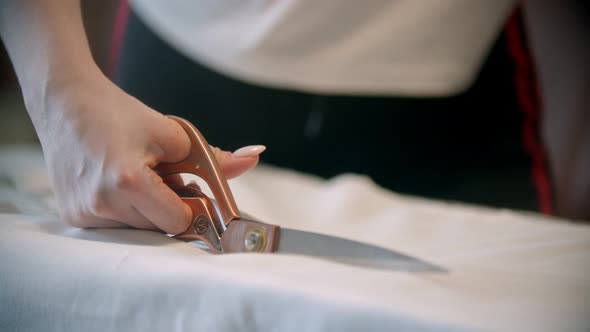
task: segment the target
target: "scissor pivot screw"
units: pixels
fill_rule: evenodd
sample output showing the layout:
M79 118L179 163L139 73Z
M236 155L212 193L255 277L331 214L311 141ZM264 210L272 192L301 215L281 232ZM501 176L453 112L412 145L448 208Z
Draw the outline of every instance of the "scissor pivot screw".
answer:
M244 247L247 251L252 252L256 252L260 251L264 248L265 242L265 235L264 231L258 228L252 228L246 232L244 240Z
M205 216L201 215L202 216L198 216L196 221L194 223L194 228L197 234L201 235L207 232L209 225L209 221Z

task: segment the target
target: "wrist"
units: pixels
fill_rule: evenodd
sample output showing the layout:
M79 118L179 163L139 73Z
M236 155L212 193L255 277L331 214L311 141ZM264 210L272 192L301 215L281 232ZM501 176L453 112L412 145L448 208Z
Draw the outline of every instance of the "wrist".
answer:
M92 108L87 106L97 103L92 98L97 96L98 92L104 90L105 83L111 83L94 64L85 68L69 68L55 72L48 71L45 75L40 75L39 81L22 88L27 111L43 146L53 140L68 124L79 123L85 117L84 113Z
M89 63L74 65L57 64L47 66L47 68L39 70L31 70L37 73L35 79L31 79L21 82L23 96L27 110L33 121L42 113L48 112L49 105L57 98L60 99L67 95L77 94L88 86L95 85L99 82L107 79L94 62L87 62Z

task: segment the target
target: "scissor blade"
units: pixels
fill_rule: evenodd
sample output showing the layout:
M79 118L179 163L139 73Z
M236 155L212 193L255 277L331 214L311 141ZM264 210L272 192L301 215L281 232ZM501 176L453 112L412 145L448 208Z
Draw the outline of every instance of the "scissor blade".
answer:
M281 227L278 252L287 254L304 255L359 267L386 270L414 272L445 272L446 270L438 266L410 256L380 247L342 238L326 235Z

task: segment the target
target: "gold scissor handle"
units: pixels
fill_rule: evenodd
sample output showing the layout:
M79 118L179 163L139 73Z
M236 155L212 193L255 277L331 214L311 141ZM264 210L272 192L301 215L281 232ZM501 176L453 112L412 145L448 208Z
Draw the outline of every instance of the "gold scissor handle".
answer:
M163 176L174 174L185 173L196 175L203 179L209 187L217 203L223 224L227 227L232 220L240 218L240 214L227 181L214 155L205 139L195 126L188 121L179 117L173 116L168 116L172 119L179 123L187 133L191 142L191 149L189 154L185 160L174 163L160 163L155 169L158 175ZM188 203L187 199L184 200Z
M201 193L197 196L193 197L182 197L183 201L189 205L192 211L193 216L190 226L184 232L174 236L176 239L187 242L192 242L196 240L199 240L205 243L213 253L220 253L224 252L221 241L221 235L223 230L214 206L209 198L205 195Z

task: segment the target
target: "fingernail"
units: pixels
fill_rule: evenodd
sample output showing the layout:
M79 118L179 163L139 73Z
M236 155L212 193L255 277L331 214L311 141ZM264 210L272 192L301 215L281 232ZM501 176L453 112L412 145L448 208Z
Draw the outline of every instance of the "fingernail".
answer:
M266 146L262 145L251 145L253 146L249 146L243 147L237 150L232 153L234 157L241 158L249 158L258 156L261 153L266 150Z

